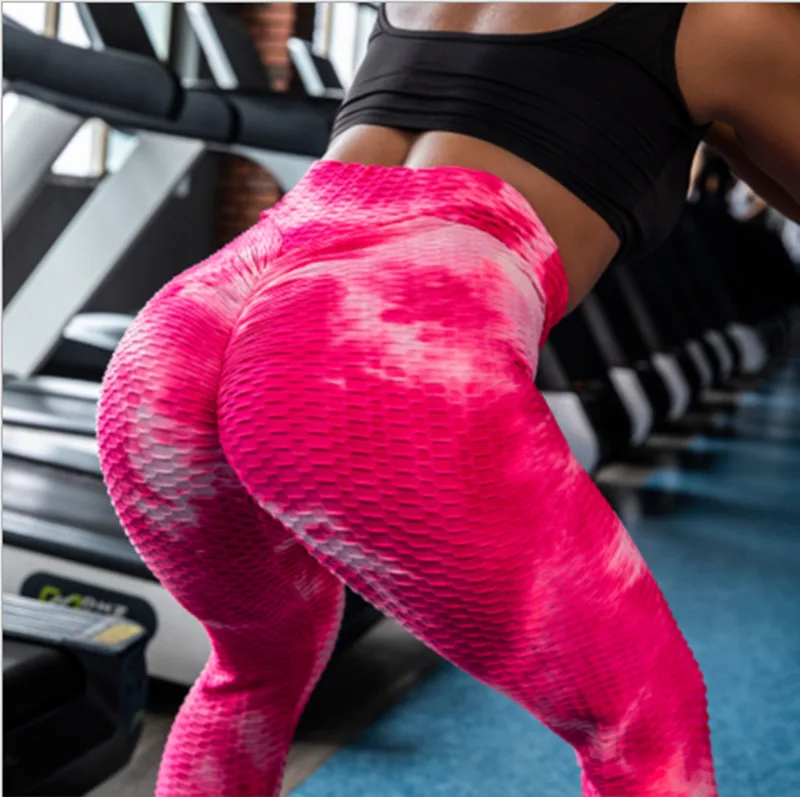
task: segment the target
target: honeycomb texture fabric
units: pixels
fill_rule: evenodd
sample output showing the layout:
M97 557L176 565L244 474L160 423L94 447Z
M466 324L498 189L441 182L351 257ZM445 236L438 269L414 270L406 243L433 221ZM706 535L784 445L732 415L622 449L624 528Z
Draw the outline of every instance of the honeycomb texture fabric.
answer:
M539 347L566 307L566 279L553 241L523 197L489 174L456 168L416 170L319 162L284 200L239 239L170 282L143 309L120 344L106 375L99 411L99 443L102 467L113 502L130 539L159 580L204 625L212 642L212 655L175 720L158 777L158 797L270 797L277 796L295 723L330 656L341 621L344 582L462 669L514 699L576 749L585 797L712 797L716 795L703 678L655 582L620 521L573 456L534 382Z

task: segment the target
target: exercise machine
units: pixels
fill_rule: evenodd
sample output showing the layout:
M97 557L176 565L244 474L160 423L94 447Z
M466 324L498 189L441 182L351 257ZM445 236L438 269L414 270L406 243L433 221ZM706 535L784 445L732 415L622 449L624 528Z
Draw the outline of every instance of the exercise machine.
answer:
M129 760L140 737L146 707L147 685L144 657L147 634L141 626L124 618L3 594L3 671L4 793L16 795L82 795L123 767ZM75 604L80 598L74 594L65 598ZM42 577L41 589L50 588Z
M27 59L15 68L28 79L15 87L86 115L90 113L122 127L154 131L143 174L123 168L106 178L34 273L35 291L26 283L12 301L5 322L7 361L10 340L12 373L5 378L4 437L5 539L4 576L6 588L23 595L58 600L64 595L80 595L83 601L121 613L141 623L153 637L146 653L150 675L188 685L196 678L210 651L204 629L155 581L124 536L101 482L93 433L98 384L70 379L27 376L39 370L66 322L116 264L125 246L109 239L120 233L129 244L208 143L246 142L241 130L258 139L264 154L271 140L287 144L288 163L299 176L327 139L327 115L336 104L324 99L307 111L293 97L288 104L273 94L255 99L207 89L186 89L174 119L148 117L117 108L111 95L100 105L96 89L89 91L77 79L86 77L71 59L76 49L60 43L56 52L51 41L22 30L22 39L44 57L55 54L65 62L58 84ZM378 619L380 614L350 594L340 644L345 645ZM126 185L139 200L154 187L162 199L148 195L132 223L110 216L127 207ZM144 55L102 49L91 53L96 63L119 64ZM99 236L98 251L75 268L76 247ZM161 175L151 171L171 151L186 155ZM46 328L34 341L19 342L35 324ZM66 280L76 283L66 298L59 289ZM43 593L36 576L46 574L49 588ZM152 73L179 87L171 74ZM236 100L253 102L235 109ZM292 121L299 127L290 134Z

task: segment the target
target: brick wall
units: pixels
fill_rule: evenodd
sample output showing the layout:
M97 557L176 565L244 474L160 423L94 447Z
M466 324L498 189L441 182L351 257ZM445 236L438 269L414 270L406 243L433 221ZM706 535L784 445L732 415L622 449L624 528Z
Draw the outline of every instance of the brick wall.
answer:
M314 5L276 2L268 3L225 3L225 10L246 26L266 68L274 91L286 91L294 88L296 80L285 42L293 35L311 38L313 31ZM253 225L262 211L272 206L279 198L279 187L269 172L245 159L231 155L221 156L217 195L216 244L222 246Z
M268 71L273 90L278 91L288 91L292 74L291 66L286 49L286 42L294 33L296 14L296 3L271 2L267 3L239 4L233 12L234 16L247 27L253 41Z

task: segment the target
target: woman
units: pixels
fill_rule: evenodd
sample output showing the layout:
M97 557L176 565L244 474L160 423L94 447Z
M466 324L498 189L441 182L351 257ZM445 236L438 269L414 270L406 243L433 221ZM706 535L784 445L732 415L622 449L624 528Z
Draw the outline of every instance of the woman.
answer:
M127 532L155 575L209 630L213 654L177 718L161 766L158 795L277 795L293 729L337 639L345 582L458 666L517 701L576 749L585 795L709 797L716 794L703 677L648 569L617 517L576 462L534 384L538 350L553 324L579 303L612 260L638 255L663 240L680 214L693 154L703 137L722 150L748 184L785 213L796 217L800 195L799 12L789 5L406 4L383 11L364 63L343 105L328 153L283 201L236 241L165 286L139 315L108 368L98 420L101 459L109 490Z

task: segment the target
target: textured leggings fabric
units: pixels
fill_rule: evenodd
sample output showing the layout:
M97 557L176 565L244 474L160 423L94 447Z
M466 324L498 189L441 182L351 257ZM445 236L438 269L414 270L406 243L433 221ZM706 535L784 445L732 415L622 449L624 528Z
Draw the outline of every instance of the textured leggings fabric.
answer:
M140 313L116 352L105 380L99 414L100 459L112 500L131 541L162 584L208 629L213 654L174 722L159 775L158 797L271 797L277 795L295 723L331 653L340 626L344 582L462 669L514 699L576 748L586 797L714 797L715 791L703 677L650 572L619 520L574 458L534 382L539 345L566 307L566 281L554 243L521 195L489 174L454 168L415 170L322 162L248 233L166 285Z

